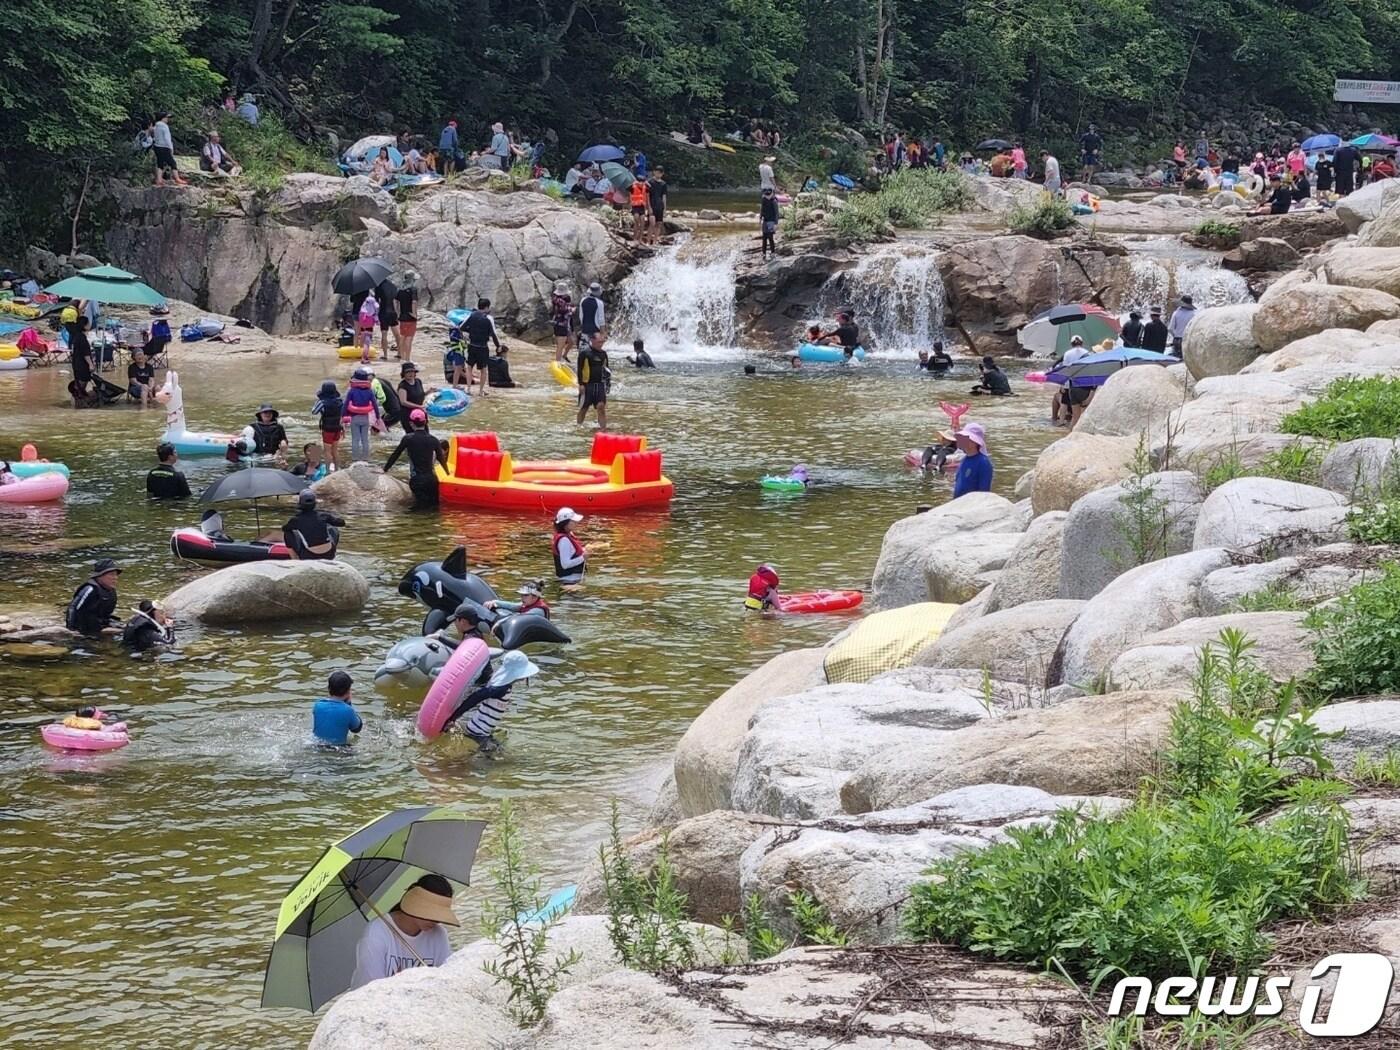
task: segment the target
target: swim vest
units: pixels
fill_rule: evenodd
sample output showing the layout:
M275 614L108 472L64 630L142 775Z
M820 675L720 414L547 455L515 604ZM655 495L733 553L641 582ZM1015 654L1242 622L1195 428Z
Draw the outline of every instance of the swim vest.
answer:
M576 549L580 558L586 558L586 551L583 545L571 533L556 532L553 538L552 545L553 558L557 578L564 579L582 576L585 570L585 564L580 564L566 568L563 564L561 552L561 543L565 538L569 539Z

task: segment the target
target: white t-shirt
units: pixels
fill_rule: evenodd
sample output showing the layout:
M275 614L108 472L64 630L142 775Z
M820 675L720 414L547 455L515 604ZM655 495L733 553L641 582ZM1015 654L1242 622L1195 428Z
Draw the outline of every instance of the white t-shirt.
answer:
M1089 355L1089 351L1084 346L1072 346L1064 353L1061 363L1062 367L1074 364L1083 358Z
M351 984L353 988L423 965L441 966L451 954L446 928L439 925L411 937L395 926L390 928L391 917L373 919L361 936L356 949L356 965Z
M776 185L774 172L772 166L765 162L758 165L758 171L760 179L760 190L771 188L776 190Z
M1053 183L1060 181L1060 167L1057 159L1052 156L1047 156L1045 162L1045 167L1044 178L1047 183Z

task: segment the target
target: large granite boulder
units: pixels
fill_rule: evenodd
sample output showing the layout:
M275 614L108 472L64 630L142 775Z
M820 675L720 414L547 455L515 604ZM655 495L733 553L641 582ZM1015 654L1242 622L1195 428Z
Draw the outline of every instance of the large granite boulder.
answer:
M1217 570L1206 577L1200 588L1200 608L1203 615L1213 616L1236 611L1249 596L1266 591L1287 593L1302 605L1308 606L1340 596L1360 584L1377 576L1383 563L1400 559L1400 549L1349 543L1338 543L1315 547L1299 554L1266 561L1249 561Z
M783 1050L829 1050L837 1043L852 1050L926 1050L931 1046L972 1049L968 1032L1004 1048L1049 1046L1066 1031L1079 1029L1084 1008L1077 992L1062 983L1015 968L986 965L954 949L929 946L922 951L918 972L892 980L886 953L878 949L797 948L762 963L715 972L692 971L671 977L622 972L566 989L552 998L542 1028L520 1033L500 1050L752 1050L760 1045ZM475 1050L487 1044L463 1043L459 1032L457 1050Z
M1134 367L1120 370L1097 390L1076 426L1074 433L1124 437L1135 437L1164 423L1169 414L1179 409L1187 399L1186 378L1162 367ZM1188 339L1201 323L1202 318L1199 314L1188 329Z
M1293 212L1279 216L1261 216L1248 218L1241 226L1241 240L1246 243L1257 238L1274 238L1284 241L1296 249L1317 248L1330 241L1346 236L1347 228L1333 210L1323 211Z
M1032 786L1057 795L1134 795L1142 776L1153 768L1176 706L1187 694L1180 690L1138 693L1125 692L1068 699L1054 706L1017 710L933 740L903 743L870 756L847 778L839 797L846 813L862 813L905 806L956 788L992 783Z
M1364 329L1376 321L1400 317L1400 298L1379 290L1313 282L1272 286L1261 298L1252 328L1255 341L1263 351L1270 352L1298 339L1334 328Z
M1059 598L1090 599L1124 571L1142 562L1192 550L1196 520L1205 497L1200 481L1195 474L1186 470L1150 474L1092 492L1074 502L1063 528L1059 566Z
M401 479L377 469L366 462L357 462L330 473L312 486L323 505L355 511L381 510L413 506L414 497L407 483Z
M1228 387L1230 378L1222 376L1198 381L1198 395L1171 417L1170 426L1159 429L1152 435L1150 453L1153 463L1165 470L1187 465L1194 468L1220 454L1247 446L1261 448L1273 442L1262 440L1264 435L1276 435L1282 419L1302 405L1304 398L1297 390L1285 384L1275 384L1268 390L1256 390L1248 393L1216 391L1212 383Z
M1400 194L1400 181L1389 179L1378 182L1365 184L1338 201L1335 211L1349 233L1356 233L1362 229L1363 225L1378 218L1396 196Z
M1024 510L1003 497L992 493L972 493L925 512L895 521L886 531L873 577L873 602L877 607L886 609L933 600L928 593L927 570L933 557L946 547L957 545L949 539L979 533L1019 533L1029 523Z
M316 560L312 561L267 561L230 566L197 578L171 593L165 600L166 607L177 618L193 620L212 625L232 625L302 619L323 620L354 614L364 607L369 597L369 583L363 575L343 560Z
M825 686L769 701L755 711L741 749L733 792L734 808L781 818L816 819L841 812L838 791L849 772L871 757L899 744L920 741L927 743L989 716L980 671L943 674L938 691L891 684Z
M1375 289L1394 295L1400 294L1400 247L1360 247L1349 245L1339 245L1332 248L1322 259L1322 268L1329 282L1333 284Z
M1202 648L1217 642L1222 631L1229 629L1241 630L1254 644L1249 654L1260 669L1279 682L1303 676L1313 667L1310 642L1313 634L1303 626L1304 614L1299 612L1258 612L1229 614L1188 619L1175 626L1146 636L1115 659L1107 671L1107 687L1110 691L1164 689L1177 687L1197 673Z
M1239 269L1273 271L1286 270L1298 264L1300 257L1298 250L1282 238L1261 237L1240 243L1234 255L1234 266ZM1230 265L1231 259L1227 257L1226 264Z
M1365 247L1400 247L1400 196L1392 195L1376 216L1362 226L1356 238L1356 244Z
M1130 474L1138 442L1137 437L1109 437L1076 430L1043 449L1035 465L1035 483L1031 499L1034 513L1038 515L1050 511L1068 511L1077 499L1088 493L1116 483Z
M717 926L741 914L743 903L739 880L740 858L752 843L772 829L772 820L725 810L718 810L665 827L651 828L623 842L626 858L640 874L651 874L659 858L661 845L664 841L676 886L687 897L687 914L695 921ZM595 855L583 870L572 910L574 914L605 914L607 907L601 864Z
M1060 563L1062 555L1061 540L1068 512L1052 511L1041 515L1033 520L1005 561L984 602L982 612L988 614L1029 603L1059 598ZM954 630L951 620L945 627L945 634ZM959 624L971 617L959 616Z
M1246 477L1227 482L1209 495L1199 511L1193 542L1196 549L1219 548L1256 552L1268 557L1304 552L1318 545L1340 541L1346 538L1347 499L1337 493L1321 488L1266 477Z
M996 680L1039 685L1044 682L1065 631L1081 612L1085 602L1054 600L1031 602L985 615L974 622L953 632L946 632L937 640L914 657L915 666L949 669L971 668L986 671Z
M958 604L969 601L996 580L1007 559L1016 548L1022 536L1019 532L974 532L960 537L954 544L942 544L926 552L924 571L927 601Z
M1218 548L1176 555L1129 570L1112 581L1089 602L1067 632L1061 647L1058 678L1046 684L1063 683L1085 687L1100 681L1115 657L1148 635L1199 615L1198 593L1201 581L1211 572L1231 563L1227 552Z
M1363 438L1338 444L1323 457L1320 468L1320 479L1323 487L1345 495L1350 499L1360 499L1375 496L1385 488L1393 488L1396 481L1400 479L1400 442L1384 438Z
M1125 804L1121 799L1053 795L1032 787L985 784L953 790L908 807L771 828L754 841L744 853L739 866L742 898L757 894L776 931L794 939L798 933L787 902L792 887L799 887L824 907L834 925L860 944L888 944L902 939L902 911L912 885L920 880L931 863L1006 840L1005 828L1043 822L1062 809L1080 810L1088 817L1111 814Z
M1382 758L1386 753L1400 750L1400 699L1391 696L1346 701L1325 706L1313 714L1310 722L1323 732L1341 732L1341 737L1324 743L1324 749L1344 772L1349 772L1358 753L1367 752L1373 758Z
M1304 368L1360 364L1385 365L1400 361L1400 337L1375 330L1374 325L1366 331L1351 329L1330 329L1292 341L1272 352L1258 357L1240 369L1243 374L1270 374Z
M825 682L823 670L824 649L806 649L783 652L746 676L709 705L691 724L675 748L674 777L681 813L690 818L715 810L732 810L732 792L739 754L751 717L761 704L776 697L803 692Z
M1183 359L1192 376L1197 379L1213 376L1234 374L1251 362L1260 352L1253 333L1253 321L1259 307L1255 302L1211 308L1199 311L1188 328L1183 343Z

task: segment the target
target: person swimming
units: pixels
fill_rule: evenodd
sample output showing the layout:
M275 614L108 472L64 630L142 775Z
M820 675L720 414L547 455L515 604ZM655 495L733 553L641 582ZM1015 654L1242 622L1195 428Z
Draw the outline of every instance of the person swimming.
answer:
M779 597L780 576L771 565L765 563L759 566L748 582L748 592L744 606L751 611L767 611L777 606Z
M931 470L941 473L945 468L948 458L959 449L954 437L944 431L934 431L937 441L924 449L921 463L922 469L926 471Z
M74 714L63 718L62 725L66 728L85 731L99 731L103 729L105 714L99 709L88 704L77 708Z
M512 601L497 599L487 602L485 606L488 610L512 613L537 613L549 619L551 615L550 606L542 596L543 580L532 580L523 584L518 590L521 601Z

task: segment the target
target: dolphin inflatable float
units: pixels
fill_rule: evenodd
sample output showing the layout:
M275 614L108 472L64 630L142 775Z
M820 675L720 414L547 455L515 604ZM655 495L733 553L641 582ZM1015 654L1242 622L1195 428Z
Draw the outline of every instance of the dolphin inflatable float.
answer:
M437 638L423 637L414 637L400 641L390 649L374 676L376 683L386 678L396 678L406 683L425 684L434 680L450 658L454 648Z
M497 594L481 577L467 572L466 547L458 546L445 560L421 563L409 571L399 583L398 592L403 596L419 600L430 609L440 610L449 614L466 599L483 605L498 598Z
M570 644L572 639L543 614L532 612L507 613L499 616L481 604L468 599L464 603L474 608L480 618L490 626L492 632L500 642L503 650L513 650L532 643ZM449 625L451 613L434 608L427 615L423 623L424 636L435 634Z

